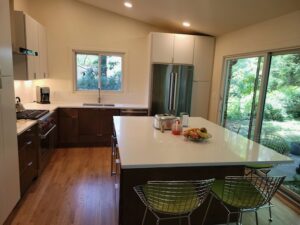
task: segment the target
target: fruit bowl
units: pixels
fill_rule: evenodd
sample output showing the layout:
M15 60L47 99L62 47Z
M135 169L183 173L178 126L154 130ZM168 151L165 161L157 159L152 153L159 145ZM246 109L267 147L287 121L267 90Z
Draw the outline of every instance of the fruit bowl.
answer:
M208 139L212 137L212 135L208 133L206 128L191 128L187 130L185 130L183 134L186 139L195 142L201 142Z

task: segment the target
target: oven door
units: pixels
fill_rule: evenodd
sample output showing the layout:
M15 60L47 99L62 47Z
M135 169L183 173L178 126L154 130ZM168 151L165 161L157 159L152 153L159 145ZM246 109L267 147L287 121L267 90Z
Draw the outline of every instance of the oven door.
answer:
M54 124L53 125L45 134L41 134L40 137L40 143L39 162L39 173L40 175L50 160L51 157L55 149L56 144L57 132L57 126L58 125Z

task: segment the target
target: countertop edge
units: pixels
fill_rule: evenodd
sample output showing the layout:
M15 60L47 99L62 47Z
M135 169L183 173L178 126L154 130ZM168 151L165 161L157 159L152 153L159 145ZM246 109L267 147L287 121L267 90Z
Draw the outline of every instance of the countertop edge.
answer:
M182 167L197 167L216 166L244 166L254 164L281 164L292 163L293 161L294 160L284 161L272 161L274 162L266 161L260 161L250 162L246 162L243 164L242 164L239 162L230 162L214 163L210 162L200 163L180 164L157 164L137 165L122 165L122 159L121 162L121 169L142 169L161 168L170 168L177 167L175 168Z

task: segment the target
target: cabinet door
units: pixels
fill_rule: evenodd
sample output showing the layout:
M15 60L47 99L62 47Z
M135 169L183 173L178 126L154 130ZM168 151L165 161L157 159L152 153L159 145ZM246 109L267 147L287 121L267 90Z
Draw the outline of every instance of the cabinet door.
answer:
M18 153L16 124L15 107L14 100L13 77L0 77L0 101L1 121L0 134L2 137L2 146L0 150L3 158L2 166L5 172L2 176L1 185L5 194L4 198L1 198L1 205L4 201L4 211L2 212L5 218L6 218L15 206L18 201L20 197L19 173L18 158Z
M68 108L63 108L59 109L59 141L61 145L74 144L78 143L78 109Z
M212 76L213 69L214 51L215 39L212 37L200 36L196 36L195 39L194 61L194 80L197 81L210 81Z
M102 138L104 145L110 145L111 141L111 137L113 134L113 116L117 116L120 115L120 110L116 109L101 109L101 111L100 132L102 134Z
M25 20L26 44L26 48L34 51L38 52L38 23L34 19L27 15L25 15ZM36 79L38 78L39 72L39 56L33 56L29 55L28 57L27 55L27 63L28 69L27 67L28 77L29 80Z
M0 39L0 76L11 76L13 75L12 54L11 37L10 20L9 0L1 0L0 3L0 26L1 30Z
M178 64L188 64L192 65L193 64L194 44L194 36L190 35L179 34L175 34L174 43L174 58L173 63Z
M47 40L46 29L40 24L38 24L38 37L39 61L39 69L40 69L38 77L42 79L44 78L48 78L48 66L47 47Z
M162 33L153 33L152 36L152 55L151 60L152 58L152 63L172 63L173 59L173 54L174 38L174 34Z
M192 97L191 116L196 117L202 117L206 119L208 118L209 105L210 95L210 85L211 85L209 81L203 82L199 82L201 81L197 82L193 82Z
M82 108L80 109L79 110L79 114L78 118L79 122L79 140L81 143L85 143L90 144L100 141L102 135L99 128L100 126L100 110L95 108Z

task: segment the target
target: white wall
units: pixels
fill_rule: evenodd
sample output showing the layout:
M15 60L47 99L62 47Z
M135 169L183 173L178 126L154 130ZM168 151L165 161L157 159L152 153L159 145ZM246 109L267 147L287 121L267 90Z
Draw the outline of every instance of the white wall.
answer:
M268 50L286 48L300 47L300 10L292 13L276 18L254 25L217 37L216 43L214 65L211 96L209 118L212 121L217 122L218 120L219 104L221 85L223 63L224 56Z
M73 93L73 72L72 49L125 52L124 92L118 94L114 93L102 93L102 102L124 103L143 104L147 104L148 99L149 59L147 36L151 31L161 31L160 29L141 22L99 9L92 7L74 0L15 0L15 9L27 11L27 13L46 27L48 36L48 45L49 69L50 79L31 83L33 90L37 84L50 85L52 96L52 101L97 101L97 93ZM31 100L27 89L25 94L19 87L26 87L22 82L16 82L16 91L17 95L24 95L26 100L32 101L35 92L31 91L32 95Z

